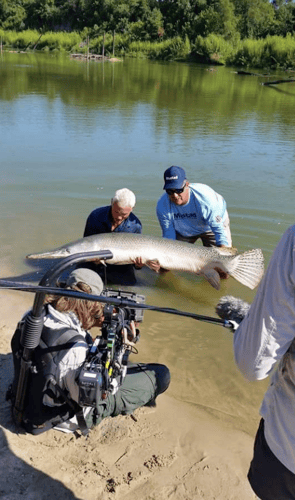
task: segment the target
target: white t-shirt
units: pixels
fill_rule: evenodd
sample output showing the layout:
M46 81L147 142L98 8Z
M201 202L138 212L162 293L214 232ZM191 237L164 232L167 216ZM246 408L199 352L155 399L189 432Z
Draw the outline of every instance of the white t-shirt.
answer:
M264 397L261 407L260 412L265 421L265 438L270 448L275 455L291 472L295 473L295 329L295 225L287 230L281 239L275 250L263 279L248 313L234 334L234 352L237 365L245 377L249 380L260 380L266 378L272 371L271 383ZM278 361L277 370L273 370Z

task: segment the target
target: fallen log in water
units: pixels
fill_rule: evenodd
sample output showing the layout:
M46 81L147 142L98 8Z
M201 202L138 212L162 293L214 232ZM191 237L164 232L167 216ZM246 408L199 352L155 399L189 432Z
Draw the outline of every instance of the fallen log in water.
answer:
M76 58L91 59L109 59L108 57L101 55L97 54L93 54L75 53L74 54L70 54L70 57Z
M241 75L263 77L268 77L271 75L265 74L258 74L250 72L248 72L243 70L239 70L233 73L235 73Z
M70 57L73 58L77 59L81 59L86 60L84 59L91 60L102 61L117 62L121 62L121 59L114 57L109 57L97 54L91 54L73 53L75 54L70 54Z
M266 82L262 82L261 85L271 85L283 83L290 83L295 82L295 79L283 79L274 81Z

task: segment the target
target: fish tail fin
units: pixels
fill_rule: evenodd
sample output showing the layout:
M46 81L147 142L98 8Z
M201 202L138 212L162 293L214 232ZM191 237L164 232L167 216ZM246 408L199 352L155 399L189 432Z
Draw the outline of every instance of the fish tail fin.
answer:
M233 260L236 265L232 270L229 270L230 275L238 281L252 290L257 287L263 275L264 271L264 259L263 254L261 249L253 249L236 256Z

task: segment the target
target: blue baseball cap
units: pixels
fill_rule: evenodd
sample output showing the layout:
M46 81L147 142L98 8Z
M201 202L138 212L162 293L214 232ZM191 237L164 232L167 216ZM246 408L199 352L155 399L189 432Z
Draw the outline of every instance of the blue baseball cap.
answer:
M176 166L170 166L164 173L164 179L165 183L163 188L164 190L169 189L180 189L184 186L186 179L186 174L183 168Z

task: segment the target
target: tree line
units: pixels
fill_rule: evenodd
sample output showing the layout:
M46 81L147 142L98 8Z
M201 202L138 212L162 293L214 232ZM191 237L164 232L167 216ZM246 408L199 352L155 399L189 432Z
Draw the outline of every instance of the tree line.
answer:
M137 41L162 41L177 37L194 42L198 36L207 37L212 34L219 35L227 41L234 43L245 39L260 39L269 36L285 36L294 32L295 24L295 4L290 0L133 0L0 0L0 28L13 31L37 30L41 33L46 31L83 32L89 36L98 36L104 33L113 32L128 35L130 40Z

